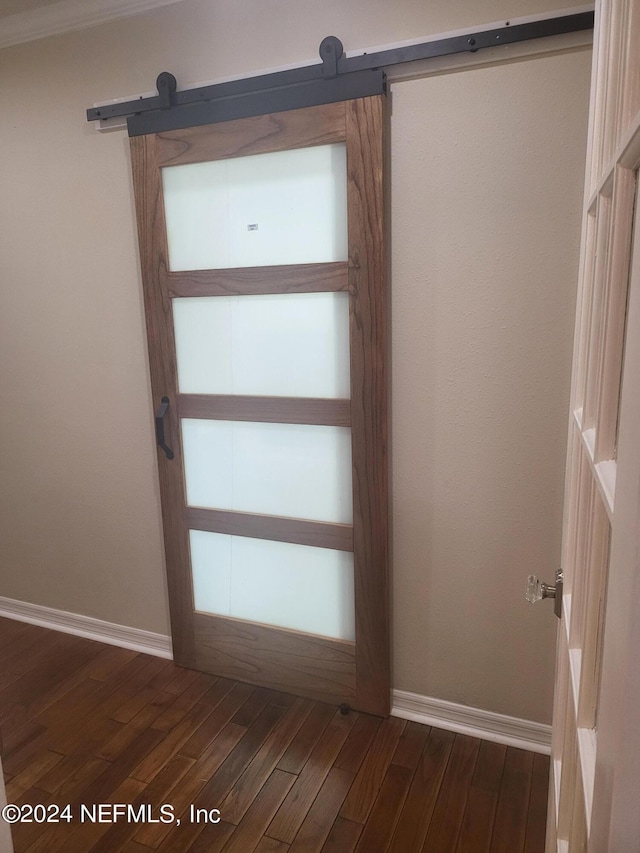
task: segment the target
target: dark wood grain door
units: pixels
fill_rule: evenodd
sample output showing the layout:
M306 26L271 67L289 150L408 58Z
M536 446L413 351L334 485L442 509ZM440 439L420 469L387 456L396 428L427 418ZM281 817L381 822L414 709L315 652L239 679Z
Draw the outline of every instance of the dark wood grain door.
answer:
M181 665L382 715L389 713L386 298L383 205L383 97L373 97L131 139L131 148L154 405L174 654Z

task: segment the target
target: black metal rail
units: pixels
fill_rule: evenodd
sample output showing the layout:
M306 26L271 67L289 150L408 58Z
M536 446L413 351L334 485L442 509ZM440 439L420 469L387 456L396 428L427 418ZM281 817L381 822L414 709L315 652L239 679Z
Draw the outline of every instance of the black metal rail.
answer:
M130 136L262 114L352 98L385 91L384 69L395 65L444 56L476 51L492 47L594 28L594 12L582 12L531 22L501 27L357 56L345 57L341 41L333 36L326 37L319 46L322 63L213 85L178 91L175 77L166 71L157 78L158 96L87 109L87 121L127 116Z

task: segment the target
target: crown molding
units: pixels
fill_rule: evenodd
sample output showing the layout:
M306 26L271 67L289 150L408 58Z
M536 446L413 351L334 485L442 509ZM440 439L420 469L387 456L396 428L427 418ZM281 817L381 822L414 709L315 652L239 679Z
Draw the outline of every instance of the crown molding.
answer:
M38 8L0 17L0 49L47 37L88 28L120 18L140 14L155 8L174 4L183 0L59 0L59 2Z

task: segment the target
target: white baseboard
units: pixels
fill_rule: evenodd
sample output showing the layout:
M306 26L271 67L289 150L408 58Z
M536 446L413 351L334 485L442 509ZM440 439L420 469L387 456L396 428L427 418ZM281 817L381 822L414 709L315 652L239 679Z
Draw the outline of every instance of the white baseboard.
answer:
M392 695L393 701L391 715L495 742L550 755L551 733L550 726L395 689ZM0 616L83 637L101 642L168 659L172 658L171 637L85 616L0 596Z
M394 690L392 696L393 704L391 715L502 744L550 755L551 741L551 726L495 713L409 692Z
M173 657L171 640L169 636L109 622L94 618L0 596L0 616L71 634L144 653L169 659Z

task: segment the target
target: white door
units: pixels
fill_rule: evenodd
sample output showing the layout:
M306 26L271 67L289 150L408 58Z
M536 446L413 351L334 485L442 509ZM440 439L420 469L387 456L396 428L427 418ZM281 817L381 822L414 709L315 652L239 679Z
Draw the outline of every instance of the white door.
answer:
M558 637L547 852L638 853L640 846L640 622L635 613L640 596L640 220L636 190L640 151L640 0L598 0L596 10L591 108L569 430L562 565L564 572L563 612Z

